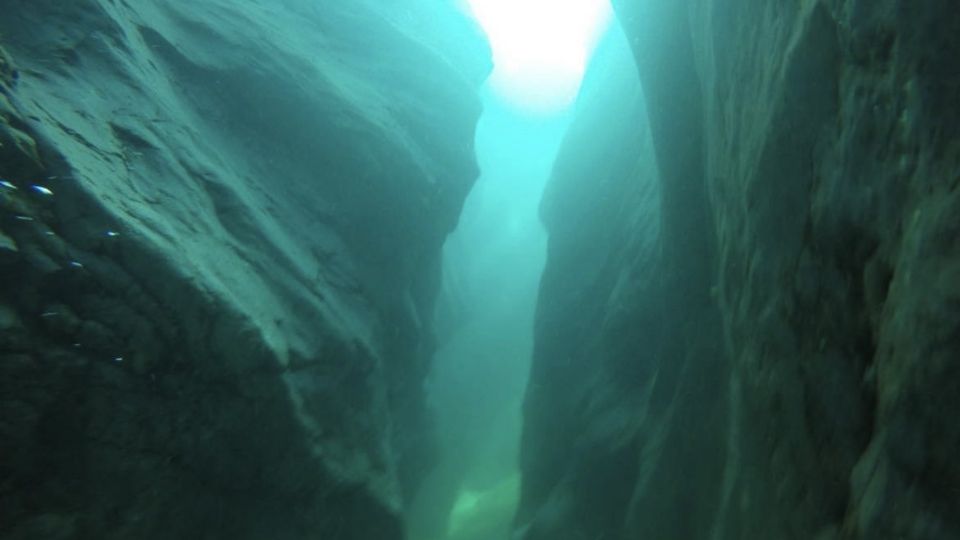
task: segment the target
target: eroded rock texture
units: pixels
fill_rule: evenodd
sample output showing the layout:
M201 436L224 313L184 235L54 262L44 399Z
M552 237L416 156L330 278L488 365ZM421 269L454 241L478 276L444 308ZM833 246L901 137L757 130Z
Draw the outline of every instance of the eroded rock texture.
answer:
M620 0L615 7L631 44L642 84L657 165L640 173L633 162L579 154L574 142L559 163L554 184L580 183L580 190L545 201L545 207L603 216L575 225L544 216L551 235L550 259L542 288L534 370L526 406L524 502L517 520L523 538L801 539L960 539L960 471L955 458L960 430L953 417L960 406L960 139L957 128L960 111L960 12L949 2L858 1L758 2ZM655 248L636 260L637 242L592 243L582 228L609 228L628 237L636 228L619 211L625 197L582 196L609 173L624 190L640 190L648 176L659 175L660 219ZM563 283L557 277L619 258L642 277L633 289L597 272ZM645 122L621 101L621 113Z
M399 513L430 454L431 441L420 389L432 348L429 329L443 238L454 226L464 197L477 173L471 144L478 108L474 90L486 68L485 45L444 2L185 1L3 1L0 12L0 230L0 538L114 538L389 539L402 537ZM454 40L457 56L440 54Z

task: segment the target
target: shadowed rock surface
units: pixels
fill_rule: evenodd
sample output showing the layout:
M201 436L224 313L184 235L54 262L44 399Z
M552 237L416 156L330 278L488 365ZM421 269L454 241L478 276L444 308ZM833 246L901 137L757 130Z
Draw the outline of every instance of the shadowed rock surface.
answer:
M445 1L392 2L224 1L2 1L0 9L0 170L0 224L0 537L15 539L102 538L401 539L400 512L431 458L432 437L420 387L432 352L430 326L442 242L454 225L476 172L472 136L479 111L475 88L489 67L485 43Z
M960 242L960 149L958 133L960 106L960 13L948 2L815 1L795 3L623 0L615 3L640 75L656 162L611 158L622 151L640 156L634 137L602 137L591 152L585 126L628 114L634 126L647 125L644 113L625 98L584 105L559 162L542 213L552 238L539 306L534 366L526 400L522 501L516 525L522 539L960 539L960 472L955 457L960 431L952 413L960 406ZM638 211L659 205L659 227L637 227ZM653 179L659 181L658 203L649 202Z

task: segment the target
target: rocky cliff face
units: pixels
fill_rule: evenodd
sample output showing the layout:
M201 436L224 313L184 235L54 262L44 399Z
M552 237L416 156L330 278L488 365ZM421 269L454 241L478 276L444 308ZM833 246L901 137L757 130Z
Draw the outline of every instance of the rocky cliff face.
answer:
M70 2L5 0L0 19L0 344L0 538L325 538L386 539L402 537L399 514L429 455L431 442L420 390L431 352L430 320L443 238L454 226L465 195L477 173L471 144L479 107L473 95L487 64L482 40L468 48L461 32L456 59L439 53L462 17L443 2L394 3L271 1Z
M960 201L958 127L960 76L953 64L960 50L960 14L948 3L816 1L780 5L742 0L736 2L621 0L615 7L631 44L642 84L657 167L639 171L635 161L581 153L576 132L557 168L552 198L545 201L545 221L550 231L550 257L541 292L535 364L526 405L523 502L517 522L523 538L712 538L923 539L960 538L960 471L953 456L960 433L952 418L958 406L960 333ZM659 178L660 227L639 230L622 208L628 196L602 197L611 184L624 193L641 193L654 174ZM596 243L585 230L609 229L620 241ZM620 100L620 114L633 114L635 124L646 120ZM599 117L598 107L587 107L580 122ZM599 271L619 258L620 274ZM657 247L641 249L640 234ZM633 199L632 212L651 204ZM625 146L611 141L607 153Z

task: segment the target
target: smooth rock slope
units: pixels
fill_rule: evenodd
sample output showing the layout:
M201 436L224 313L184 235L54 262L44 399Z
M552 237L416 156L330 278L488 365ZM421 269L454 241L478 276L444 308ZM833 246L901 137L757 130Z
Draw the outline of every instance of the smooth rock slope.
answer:
M555 172L553 195L544 202L551 249L541 293L534 367L526 404L523 501L516 525L523 539L960 539L960 469L957 465L960 332L960 198L959 75L954 62L960 52L960 14L950 2L811 1L794 3L622 0L615 3L641 79L656 163L638 171L636 160L609 158L624 147L641 157L633 142L611 137L604 152L583 153L584 136L575 133ZM621 193L642 192L654 177L659 181L659 228L636 226L622 210L625 196L602 197L608 175ZM627 100L617 98L603 107L583 107L580 123L608 124L611 107L642 125L648 122ZM596 243L596 231L605 228L621 241ZM600 273L607 261L620 259L619 273ZM648 201L633 201L632 212L651 206Z
M477 174L472 137L479 110L475 89L488 67L485 44L459 12L442 0L409 2L189 1L3 1L0 11L0 232L0 538L108 538L401 539L401 510L429 461L432 442L421 386L432 351L430 328L442 241L456 222L465 195Z

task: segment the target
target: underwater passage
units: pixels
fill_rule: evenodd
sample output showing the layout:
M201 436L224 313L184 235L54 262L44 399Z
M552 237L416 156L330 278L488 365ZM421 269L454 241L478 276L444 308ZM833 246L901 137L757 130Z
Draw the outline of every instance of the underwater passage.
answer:
M949 0L818 0L772 3L755 0L244 0L0 0L0 540L227 540L960 540L960 139L960 12Z

